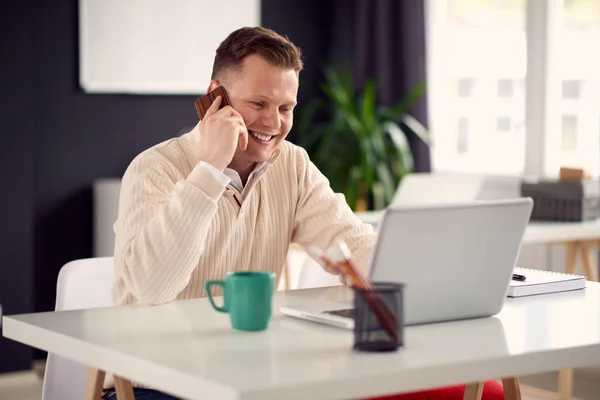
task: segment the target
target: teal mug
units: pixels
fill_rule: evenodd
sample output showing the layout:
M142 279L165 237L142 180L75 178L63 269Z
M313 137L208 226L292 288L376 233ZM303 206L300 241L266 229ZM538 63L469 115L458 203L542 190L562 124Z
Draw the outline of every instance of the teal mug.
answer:
M234 329L248 331L261 331L267 329L272 313L272 305L275 288L275 274L267 271L250 271L246 272L229 272L225 280L209 280L205 282L204 287L212 307L217 311L230 314L231 324ZM224 302L222 308L216 305L210 291L210 287L214 285L222 286Z

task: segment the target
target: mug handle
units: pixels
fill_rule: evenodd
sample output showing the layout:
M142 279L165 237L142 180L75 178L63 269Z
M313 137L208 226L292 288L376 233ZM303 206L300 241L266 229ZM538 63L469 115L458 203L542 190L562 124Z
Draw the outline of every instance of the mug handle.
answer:
M204 287L205 291L210 302L213 308L217 311L227 313L228 311L226 307L225 306L225 301L222 307L218 307L215 303L211 294L210 289L211 286L216 285L221 286L223 290L223 295L225 295L225 282L220 280L209 280L205 282Z

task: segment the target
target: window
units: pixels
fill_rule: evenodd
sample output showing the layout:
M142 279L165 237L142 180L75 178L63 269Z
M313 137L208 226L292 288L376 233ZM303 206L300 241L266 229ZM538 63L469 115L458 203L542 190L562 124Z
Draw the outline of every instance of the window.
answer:
M465 153L468 149L469 133L469 121L467 117L462 117L458 119L457 140L457 152L461 154Z
M562 165L583 168L596 177L600 172L600 141L598 120L600 115L600 55L594 50L600 42L600 0L565 0L563 6L562 25L561 40L558 47L560 54L557 74L562 83L562 96L558 103L559 113L561 117L560 148L556 150L558 154L554 161L554 168L558 168Z
M432 148L432 165L434 169L443 170L495 173L509 172L516 174L522 172L524 163L525 129L514 130L515 134L505 134L524 120L525 97L522 88L526 73L525 0L482 1L478 0L430 0L428 4L428 68L429 124L435 144ZM448 126L457 126L456 136L447 134Z
M501 116L497 118L496 125L496 130L502 132L507 132L511 131L511 121L510 117L506 116Z
M573 115L563 115L562 118L561 130L562 134L562 150L563 154L574 153L577 149L577 117Z
M467 98L472 97L475 85L475 79L471 78L461 78L459 79L458 80L458 97L463 98Z
M580 96L580 81L576 80L565 80L562 84L562 99L568 99L577 100Z
M530 174L551 177L557 176L561 166L584 168L594 176L600 175L600 53L594 50L600 42L600 0L428 0L427 5L428 81L429 124L435 145L432 149L432 170L512 175ZM456 135L447 135L449 126L457 126ZM460 122L466 115L468 120L462 129Z
M513 81L509 79L500 79L498 82L497 96L501 98L509 98L513 97L514 91L513 85Z

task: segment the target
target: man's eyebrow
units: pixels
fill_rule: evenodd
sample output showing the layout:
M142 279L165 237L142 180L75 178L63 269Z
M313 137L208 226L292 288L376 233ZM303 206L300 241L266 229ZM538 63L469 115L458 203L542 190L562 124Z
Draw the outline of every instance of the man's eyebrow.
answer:
M252 96L248 96L251 97L255 96L265 100L271 101L271 99L269 96L262 94L255 94ZM297 101L295 100L291 100L289 101L284 103L284 105L289 105L293 106L297 105Z

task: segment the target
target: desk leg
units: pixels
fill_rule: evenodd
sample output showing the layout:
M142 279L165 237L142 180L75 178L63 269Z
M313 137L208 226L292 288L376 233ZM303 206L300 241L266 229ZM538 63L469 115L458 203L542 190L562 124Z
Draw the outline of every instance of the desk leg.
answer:
M100 400L102 396L102 392L105 376L105 372L94 368L89 368L84 397L85 400Z
M126 379L115 376L114 378L115 388L118 400L135 400L133 389L131 381Z
M505 400L521 400L521 393L520 389L519 378L515 377L507 378L502 379L502 383L504 391Z
M566 272L572 274L576 274L576 261L578 249L581 253L585 272L587 279L595 278L596 281L598 278L592 265L590 256L591 246L585 242L567 242L566 268ZM573 369L565 369L558 372L558 398L561 400L570 400L572 397Z
M580 243L580 249L585 275L589 281L598 281L598 271L596 266L592 262L592 257L591 253L593 250L592 242L588 241Z
M484 382L478 382L476 383L466 384L463 400L481 400L484 384Z
M559 371L558 378L558 389L559 395L558 400L572 400L573 376L573 369L565 369Z
M285 281L284 290L289 291L291 287L290 284L290 278L289 263L287 258L283 268L283 278Z
M566 245L566 272L570 274L574 274L576 270L577 252L579 246L579 242L567 242Z

